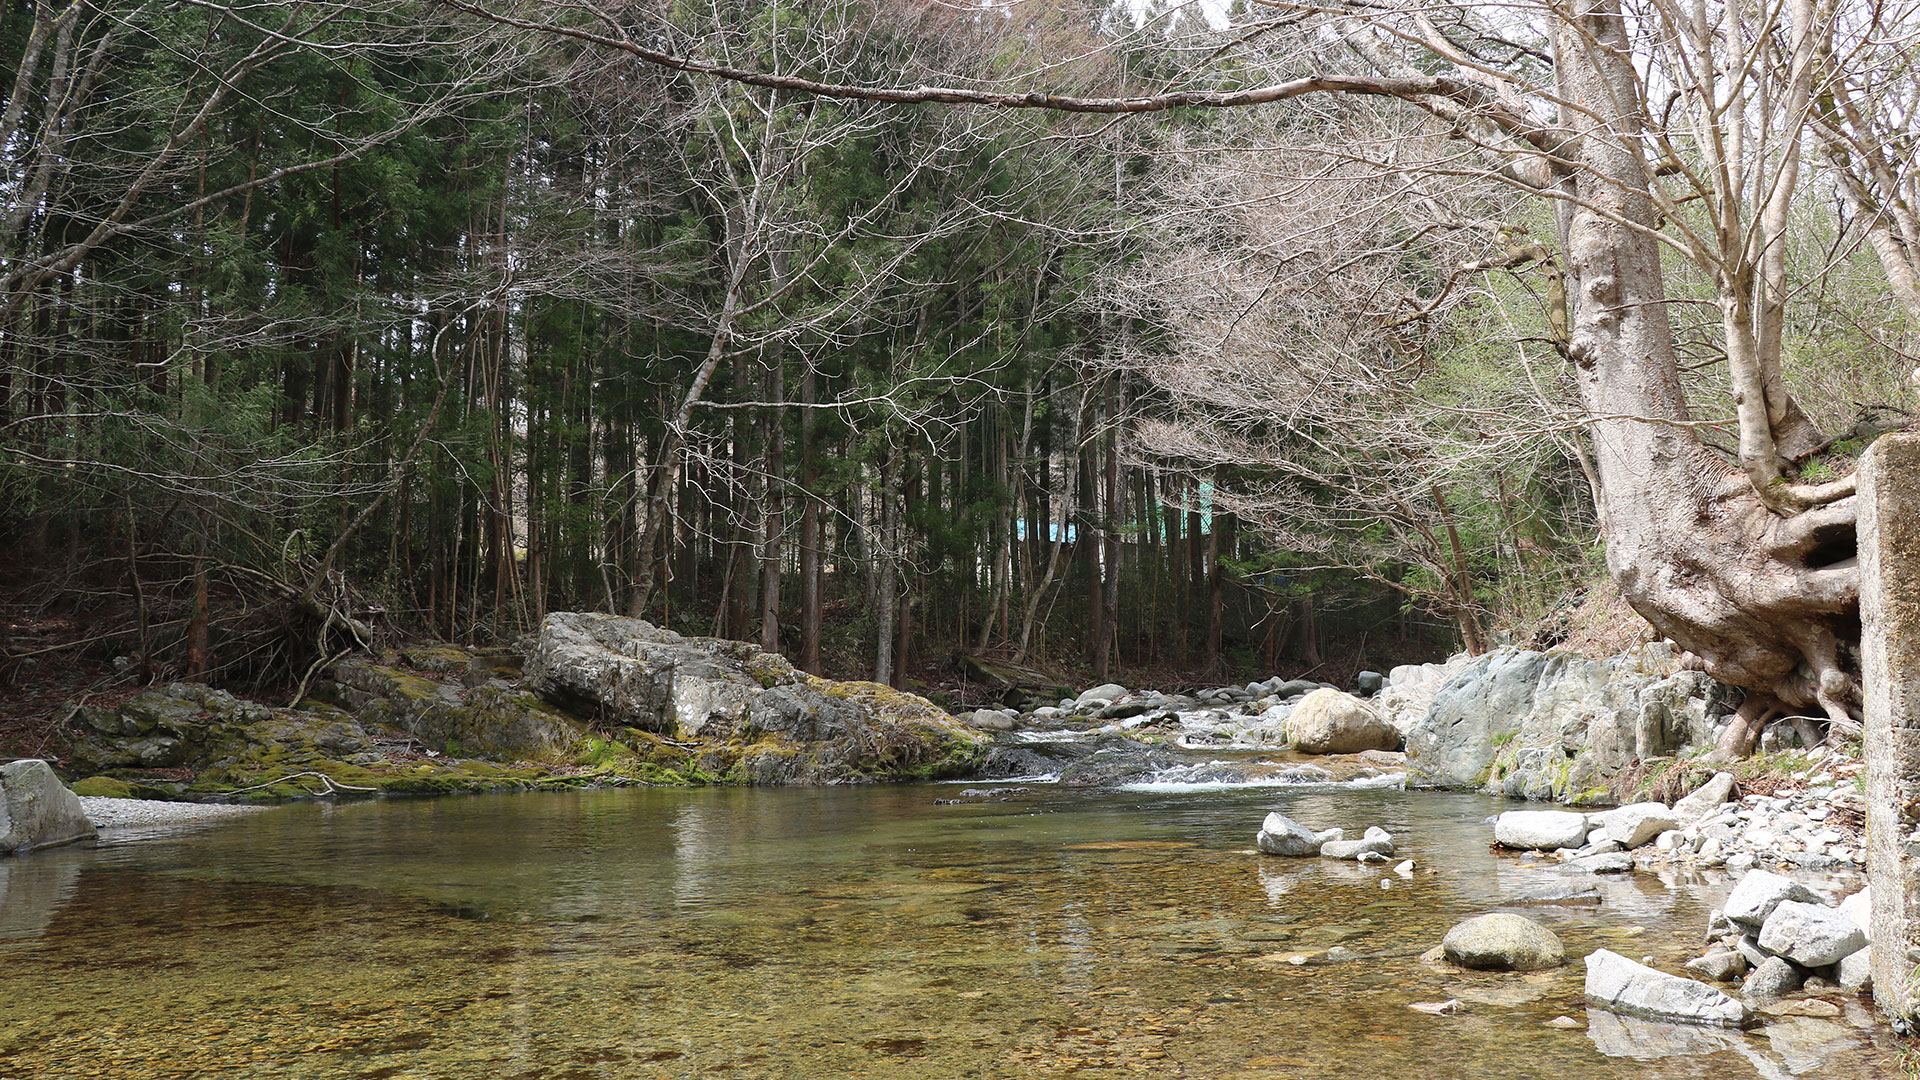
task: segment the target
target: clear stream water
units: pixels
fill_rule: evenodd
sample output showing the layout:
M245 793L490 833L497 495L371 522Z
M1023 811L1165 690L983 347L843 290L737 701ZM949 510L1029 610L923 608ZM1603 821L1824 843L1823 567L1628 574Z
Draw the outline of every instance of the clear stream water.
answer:
M1121 1077L1264 1078L1864 1078L1896 1075L1896 1051L1852 998L1837 1018L1791 1017L1746 1034L1633 1022L1584 1008L1580 957L1598 946L1672 965L1692 954L1727 881L1632 875L1609 882L1603 907L1527 909L1559 932L1575 962L1552 974L1468 974L1421 963L1448 926L1557 871L1489 851L1483 819L1503 804L1478 797L1356 787L1096 791L981 783L845 789L626 790L292 806L228 823L0 862L0 1078L264 1077L578 1080L638 1077L813 1078ZM1269 808L1319 827L1384 825L1421 869L1404 881L1384 867L1258 856L1250 839ZM1457 1015L1424 1015L1412 1002L1464 1001ZM1562 1014L1581 1022L1573 1031L1546 1025Z

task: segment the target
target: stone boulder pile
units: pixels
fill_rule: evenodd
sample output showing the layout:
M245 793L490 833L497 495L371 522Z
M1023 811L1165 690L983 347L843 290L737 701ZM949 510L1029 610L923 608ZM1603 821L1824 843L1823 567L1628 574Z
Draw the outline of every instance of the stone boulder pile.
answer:
M1860 766L1815 749L1809 770L1792 780L1802 786L1732 799L1736 781L1731 773L1719 772L1671 806L1658 802L1641 802L1596 812L1521 810L1504 812L1494 820L1494 839L1504 847L1519 850L1542 850L1574 863L1606 856L1622 869L1682 865L1743 871L1764 862L1784 868L1821 871L1854 870L1865 866L1864 798L1852 780Z
M1320 857L1369 863L1384 863L1395 853L1392 835L1378 826L1369 826L1358 840L1346 840L1344 829L1338 827L1315 831L1278 812L1267 815L1255 839L1257 849L1266 854L1289 857Z
M1871 989L1870 894L1863 890L1838 902L1804 884L1765 870L1748 870L1728 896L1724 908L1712 913L1709 923L1710 946L1704 955L1688 962L1687 968L1717 981L1730 982L1743 979L1742 994L1749 999L1764 1002L1784 996L1818 979L1853 994Z

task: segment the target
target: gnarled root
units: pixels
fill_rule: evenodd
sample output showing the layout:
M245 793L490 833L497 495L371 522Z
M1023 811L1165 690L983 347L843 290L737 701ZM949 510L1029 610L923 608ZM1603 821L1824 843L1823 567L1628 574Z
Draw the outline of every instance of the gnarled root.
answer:
M1736 712L1707 760L1718 762L1730 761L1749 756L1753 751L1766 724L1782 711L1779 701L1768 693L1751 691Z
M1658 630L1685 650L1688 664L1749 693L1712 753L1718 761L1751 754L1768 720L1805 711L1815 714L1796 721L1796 729L1809 746L1820 740L1815 718L1823 714L1833 731L1857 731L1858 681L1853 669L1860 573L1853 551L1854 507L1851 498L1790 518L1778 518L1752 496L1728 484L1701 501L1682 530L1676 513L1609 554L1623 597Z

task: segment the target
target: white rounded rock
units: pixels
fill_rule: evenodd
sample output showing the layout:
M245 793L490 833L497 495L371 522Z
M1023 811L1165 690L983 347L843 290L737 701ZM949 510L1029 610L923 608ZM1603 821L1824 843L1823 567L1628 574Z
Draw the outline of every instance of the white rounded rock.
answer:
M1578 848L1584 846L1587 834L1587 815L1566 811L1510 811L1500 814L1494 826L1495 840L1505 847L1523 850L1553 850L1561 848Z

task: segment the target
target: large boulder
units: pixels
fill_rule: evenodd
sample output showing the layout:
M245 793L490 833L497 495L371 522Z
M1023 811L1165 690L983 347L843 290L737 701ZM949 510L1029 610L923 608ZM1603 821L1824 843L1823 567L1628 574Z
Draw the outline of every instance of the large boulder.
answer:
M1402 742L1399 732L1361 699L1334 689L1316 689L1295 704L1285 724L1289 744L1295 751L1311 754L1346 754L1374 750L1397 750Z
M606 731L629 727L707 747L708 770L756 784L841 782L868 779L934 778L967 772L985 756L991 741L922 698L871 682L834 682L800 671L783 658L742 642L679 635L640 620L593 613L551 613L545 618L526 660L525 685L536 694Z
M1866 935L1852 920L1835 908L1789 900L1779 903L1767 917L1759 935L1759 943L1762 948L1809 969L1836 963L1867 945Z
M1585 803L1606 798L1610 782L1638 761L1712 743L1715 721L1732 707L1735 693L1699 672L1679 671L1670 646L1662 643L1601 660L1504 648L1473 659L1452 674L1434 695L1430 709L1407 729L1408 786L1482 791L1519 798Z
M1584 845L1588 827L1586 815L1568 811L1506 811L1495 820L1494 832L1496 841L1504 847L1521 850L1556 850L1562 848L1578 848Z
M93 838L96 830L75 795L62 784L44 760L22 759L0 766L0 855L18 854Z
M1567 962L1564 946L1553 932L1535 921L1513 913L1492 913L1469 919L1452 927L1443 938L1442 952L1447 960L1462 967L1481 970L1534 971L1557 967Z
M1585 994L1589 1002L1601 1008L1633 1016L1666 1021L1729 1027L1745 1027L1753 1022L1753 1013L1747 1006L1707 984L1661 972L1603 948L1586 956Z
M1102 707L1128 695L1127 688L1118 684L1109 683L1089 688L1077 696L1075 703L1078 708L1085 709Z

